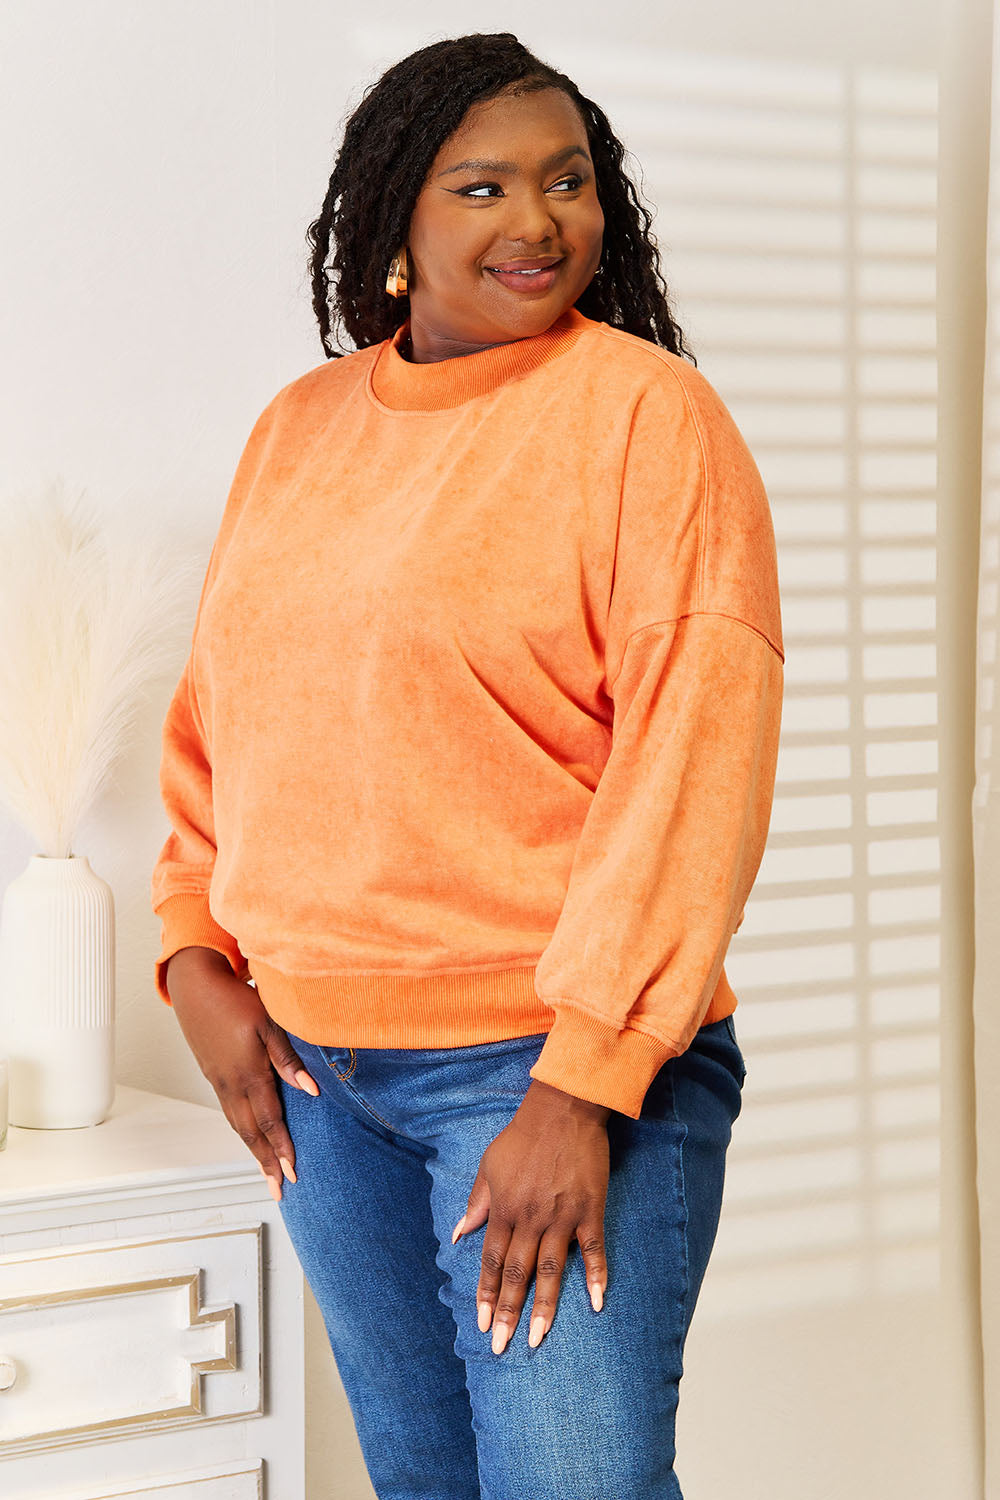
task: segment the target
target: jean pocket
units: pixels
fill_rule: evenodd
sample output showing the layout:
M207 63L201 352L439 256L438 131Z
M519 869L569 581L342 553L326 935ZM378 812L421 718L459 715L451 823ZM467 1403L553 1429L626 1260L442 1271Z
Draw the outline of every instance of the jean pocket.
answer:
M356 1049L349 1047L333 1047L315 1044L323 1060L339 1079L345 1081L353 1075L357 1065L357 1056Z

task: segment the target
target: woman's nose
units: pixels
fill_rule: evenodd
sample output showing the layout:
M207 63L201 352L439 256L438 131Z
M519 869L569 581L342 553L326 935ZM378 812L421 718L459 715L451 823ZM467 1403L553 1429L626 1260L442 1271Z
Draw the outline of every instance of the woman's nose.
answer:
M537 250L526 248L522 254L525 259L534 254L541 256L550 252L550 247L559 236L558 224L548 199L527 197L523 200L515 197L509 200L511 205L505 230L505 238L511 243L517 243L526 247L537 246Z

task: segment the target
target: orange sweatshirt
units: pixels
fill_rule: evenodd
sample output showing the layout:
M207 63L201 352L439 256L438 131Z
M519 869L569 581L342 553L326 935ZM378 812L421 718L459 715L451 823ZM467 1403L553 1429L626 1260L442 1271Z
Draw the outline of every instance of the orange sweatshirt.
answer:
M220 950L279 1025L308 1041L335 1046L442 1049L547 1032L531 1077L636 1118L653 1075L706 1025L737 1007L722 964L762 860L771 812L781 716L784 660L773 522L760 474L731 415L710 383L689 361L571 308L539 335L436 363L410 364L397 350L406 332L316 367L282 388L257 419L238 464L207 569L187 661L163 725L160 791L172 829L152 873L152 905L163 923L155 986L166 1003L165 961L189 944Z

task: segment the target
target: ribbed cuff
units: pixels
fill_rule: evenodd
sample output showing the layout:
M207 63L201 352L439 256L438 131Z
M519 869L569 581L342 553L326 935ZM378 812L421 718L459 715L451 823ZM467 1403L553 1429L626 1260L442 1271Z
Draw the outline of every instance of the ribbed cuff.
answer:
M236 977L247 980L250 976L245 958L235 939L213 919L210 912L208 893L179 893L167 898L157 910L162 925L160 954L155 963L154 980L156 991L168 1005L172 1004L166 985L166 965L174 954L185 947L200 946L216 950L226 957Z
M530 1070L531 1077L582 1099L610 1108L638 1120L644 1097L655 1075L668 1059L681 1053L683 1048L632 1028L620 1030L583 1010L554 1003L555 1019L537 1060Z

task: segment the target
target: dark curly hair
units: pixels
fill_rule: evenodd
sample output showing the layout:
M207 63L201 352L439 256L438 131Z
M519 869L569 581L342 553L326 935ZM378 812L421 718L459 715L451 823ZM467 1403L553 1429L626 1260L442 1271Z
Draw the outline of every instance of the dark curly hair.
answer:
M598 270L575 304L583 315L622 329L696 362L671 314L667 289L660 274L659 251L649 232L652 221L622 163L626 152L601 109L582 94L570 78L536 58L512 33L475 33L426 45L393 65L368 87L348 120L320 214L307 230L312 300L326 356L336 359L351 351L330 346L331 308L357 349L388 339L408 316L407 300L388 297L384 286L389 262L405 239L417 197L440 147L461 123L471 105L506 92L531 92L557 87L569 97L582 115L595 170L596 189L605 219L602 257ZM336 247L332 265L328 264L331 237Z

